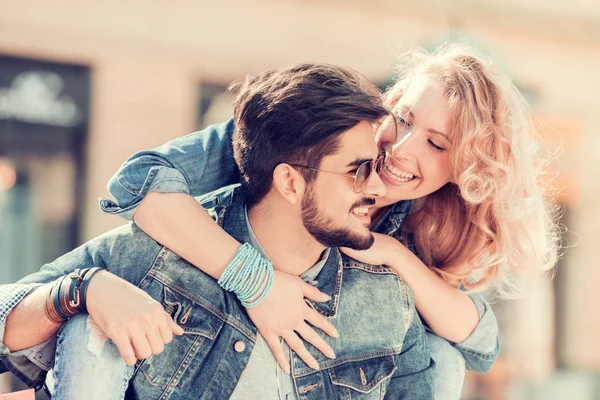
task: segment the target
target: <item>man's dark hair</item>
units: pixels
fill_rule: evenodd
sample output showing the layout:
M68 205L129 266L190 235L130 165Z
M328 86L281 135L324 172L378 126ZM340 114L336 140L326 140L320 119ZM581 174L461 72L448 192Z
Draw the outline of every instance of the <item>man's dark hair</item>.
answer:
M351 69L325 64L300 64L282 69L269 71L258 75L250 75L230 86L229 90L237 92L234 102L235 131L233 138L234 156L241 173L241 180L248 207L257 204L271 189L273 171L280 163L293 163L318 168L323 158L339 150L339 135L363 121L375 123L388 113L382 103L380 91L368 79ZM300 170L308 183L315 178L317 172L305 169Z

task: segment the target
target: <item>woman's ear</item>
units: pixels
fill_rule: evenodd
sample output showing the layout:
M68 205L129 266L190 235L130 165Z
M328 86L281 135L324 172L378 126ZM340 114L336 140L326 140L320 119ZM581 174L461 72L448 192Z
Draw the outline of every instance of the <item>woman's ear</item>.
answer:
M288 164L284 163L277 165L273 173L273 185L282 197L292 204L298 203L301 199L304 193L306 187L306 183L302 175L294 168Z

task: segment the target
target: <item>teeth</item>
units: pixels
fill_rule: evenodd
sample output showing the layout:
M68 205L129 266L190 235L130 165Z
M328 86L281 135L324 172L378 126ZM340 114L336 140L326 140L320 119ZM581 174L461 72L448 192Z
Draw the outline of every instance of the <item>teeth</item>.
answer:
M356 208L352 210L352 213L363 216L368 214L368 207L359 207L361 208Z
M406 182L415 178L416 176L412 174L403 171L390 165L386 164L385 167L388 172L393 175L393 177L400 181L405 182Z

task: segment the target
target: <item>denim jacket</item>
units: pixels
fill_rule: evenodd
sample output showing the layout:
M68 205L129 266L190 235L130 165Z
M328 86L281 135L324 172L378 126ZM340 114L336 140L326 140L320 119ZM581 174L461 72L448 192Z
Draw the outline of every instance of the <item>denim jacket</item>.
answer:
M156 242L132 223L93 239L14 285L49 282L78 268L102 267L138 286L159 302L185 330L184 336L175 337L162 353L140 362L131 383L134 396L141 399L159 398L182 399L227 399L233 391L248 361L257 337L257 330L234 294L222 290L215 280ZM331 361L311 346L307 346L320 365L320 370L312 370L294 353L292 357L292 376L299 399L397 399L401 398L428 399L433 398L433 364L423 327L416 311L411 290L389 267L363 264L335 250L331 252L315 283L318 289L331 296L330 302L310 304L334 324L340 333L339 340L320 333L336 352L337 358ZM210 214L228 233L241 242L247 242L249 237L245 216L245 201L238 185L204 196L200 201ZM4 298L3 309L14 300Z
M136 208L148 192L175 193L185 193L194 196L200 196L225 186L239 182L239 172L233 158L232 137L234 129L233 118L226 122L213 125L205 129L174 140L153 150L139 152L129 158L109 182L108 189L114 199L103 198L99 201L101 209L106 213L120 216L128 220L132 218ZM498 324L494 313L489 304L482 295L469 295L478 309L480 320L476 328L468 338L459 343L446 342L437 337L433 340L441 345L433 347L433 358L437 359L435 352L448 345L459 351L464 359L467 370L483 373L490 370L499 352L498 339ZM411 201L399 201L390 208L375 231L399 238L402 221L409 211L411 205ZM416 249L408 243L408 247L417 255ZM444 373L438 364L438 373ZM429 335L435 335L429 330Z

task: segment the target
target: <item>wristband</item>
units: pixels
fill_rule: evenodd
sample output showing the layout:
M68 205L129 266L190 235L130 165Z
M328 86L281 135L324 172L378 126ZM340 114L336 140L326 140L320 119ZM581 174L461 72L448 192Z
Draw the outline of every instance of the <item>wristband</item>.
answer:
M272 263L262 255L248 243L244 243L238 250L235 256L225 269L218 281L219 285L225 290L234 292L244 307L249 308L257 306L266 298L272 286L274 277L274 269Z

